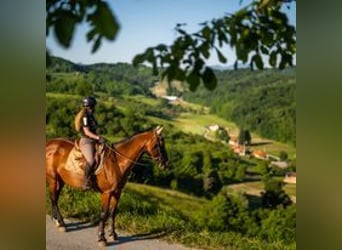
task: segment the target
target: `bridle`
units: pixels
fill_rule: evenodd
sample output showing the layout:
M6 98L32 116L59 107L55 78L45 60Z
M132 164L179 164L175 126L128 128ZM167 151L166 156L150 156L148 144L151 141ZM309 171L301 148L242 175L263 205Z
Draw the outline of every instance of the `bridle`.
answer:
M156 144L158 151L158 156L155 156L151 153L150 155L152 160L157 162L160 164L161 164L163 160L162 158L160 142L160 138L156 131L154 131L154 135L158 138L156 140ZM144 166L149 166L149 164L140 163L131 159L128 157L119 152L115 147L112 147L108 145L106 145L109 150L134 164ZM145 144L144 146L146 146L146 141Z
M156 133L158 132L154 131L154 134L156 138L156 144L155 148L156 146L158 151L158 156L153 156L155 155L151 154L152 161L153 160L160 163L163 161L162 156L161 149L160 140L160 136Z

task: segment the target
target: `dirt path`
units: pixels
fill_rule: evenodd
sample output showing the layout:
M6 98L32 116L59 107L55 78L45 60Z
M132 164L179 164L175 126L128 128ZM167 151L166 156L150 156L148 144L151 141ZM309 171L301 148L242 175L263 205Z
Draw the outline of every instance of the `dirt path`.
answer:
M87 223L65 220L67 227L67 232L59 232L48 214L46 217L46 250L80 250L101 249L97 244L97 228ZM108 246L103 249L128 250L187 250L191 249L177 244L169 244L166 242L159 240L154 235L125 235L118 232L119 236L117 242L108 242Z

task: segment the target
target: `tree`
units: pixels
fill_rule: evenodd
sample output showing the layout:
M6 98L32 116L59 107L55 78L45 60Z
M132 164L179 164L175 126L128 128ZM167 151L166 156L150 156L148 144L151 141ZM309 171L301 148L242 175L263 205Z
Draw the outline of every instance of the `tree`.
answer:
M252 140L251 134L250 134L249 130L244 129L240 129L239 136L238 141L239 139L239 144L247 145L251 145L250 144Z
M228 142L230 139L230 137L226 129L220 128L215 132L215 137L220 140L226 142Z
M79 80L76 84L75 93L79 95L84 96L91 95L93 92L93 88L91 84L90 83L83 80Z
M84 22L88 23L90 26L89 30L86 36L88 42L93 42L92 51L94 54L99 48L103 38L114 41L120 28L115 16L110 9L108 5L105 1L101 0L94 1L90 0L81 1L67 0L46 0L46 36L50 35L51 30L53 30L60 45L66 48L70 48L71 41L75 31L75 26L82 24Z
M207 89L215 89L218 80L212 69L204 63L214 51L221 63L228 63L227 57L220 50L225 46L229 46L234 49L237 57L234 65L236 69L239 62L248 63L252 70L255 66L259 69L264 69L264 62L263 55L267 57L269 65L283 69L288 65L293 66L293 57L296 52L296 28L289 24L286 14L281 11L281 7L296 0L255 0L232 15L228 14L223 17L203 22L199 31L189 34L184 28L185 24L177 24L175 30L179 36L172 45L160 44L154 47L149 47L142 53L135 56L132 64L137 65L146 62L152 65L154 75L160 75L170 81L174 79L188 82L190 90L194 91L202 82ZM46 33L48 37L53 29L59 43L66 48L68 48L74 34L75 26L85 22L90 24L90 29L86 35L87 41L93 43L92 52L96 52L99 48L103 38L113 41L120 28L115 16L104 0L93 1L87 0L83 1L63 0L47 0L46 9ZM47 62L49 65L49 55L47 51Z
M280 151L279 153L279 157L281 161L286 161L288 158L288 154L284 151Z
M211 171L205 174L203 178L203 188L206 193L210 196L211 195L215 195L219 192L223 185L219 177L217 170L211 170Z
M268 179L266 180L265 181L265 192L262 192L262 201L263 207L268 208L274 209L278 207L279 205L283 207L286 207L292 204L292 202L290 198L285 192L282 188L282 182L272 179Z

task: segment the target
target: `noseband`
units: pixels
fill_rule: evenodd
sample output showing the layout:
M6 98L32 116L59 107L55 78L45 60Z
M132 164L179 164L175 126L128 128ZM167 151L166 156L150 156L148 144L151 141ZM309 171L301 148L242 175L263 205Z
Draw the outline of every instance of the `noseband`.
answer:
M154 131L155 136L157 137L157 141L156 146L157 146L158 154L159 155L155 156L152 154L151 155L152 160L156 161L157 162L162 163L163 159L162 158L161 150L160 141L159 142L160 138L159 136L156 131L155 133Z

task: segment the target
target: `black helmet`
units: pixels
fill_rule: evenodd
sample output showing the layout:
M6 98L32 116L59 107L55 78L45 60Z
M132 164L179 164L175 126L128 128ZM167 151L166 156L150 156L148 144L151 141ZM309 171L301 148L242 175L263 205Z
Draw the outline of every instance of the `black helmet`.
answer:
M83 107L88 107L92 108L95 107L96 103L97 103L95 98L91 96L87 96L89 97L84 97L82 101Z

